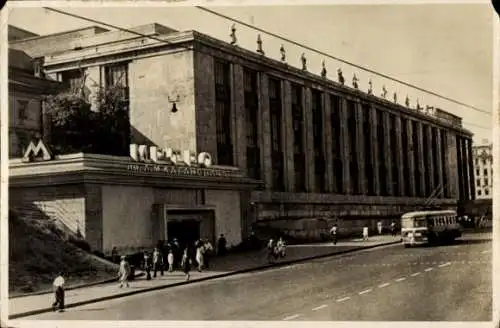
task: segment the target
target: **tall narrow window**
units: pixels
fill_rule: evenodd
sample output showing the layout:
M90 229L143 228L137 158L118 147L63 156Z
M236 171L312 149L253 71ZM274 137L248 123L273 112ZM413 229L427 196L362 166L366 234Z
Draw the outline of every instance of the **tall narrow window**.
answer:
M19 121L23 121L27 119L28 117L28 109L29 101L23 100L18 100L17 103L17 114Z
M438 154L437 150L438 148L437 129L436 127L432 127L432 142L431 140L433 155L434 153L433 160L434 174L433 179L435 188L439 187L439 177L440 173L438 169L439 167L439 158L440 154ZM441 190L438 190L438 198L442 198L443 194Z
M372 161L373 151L373 141L371 137L373 135L371 134L372 124L370 118L370 106L366 104L363 107L363 126L364 134L363 132L364 140L365 170L365 174L367 181L367 189L368 195L375 195L375 188L374 173Z
M315 164L315 175L316 191L322 193L326 192L326 187L325 170L326 168L323 137L324 139L323 116L322 95L320 91L312 90L312 106L313 128L313 137Z
M379 176L380 192L382 196L388 196L387 179L387 170L390 169L386 167L386 158L388 151L385 146L385 140L384 125L383 112L379 110L376 111L377 123L377 130L379 165Z
M107 88L112 87L116 87L119 91L121 95L122 99L127 100L129 95L128 84L128 64L114 64L116 65L105 66L105 85Z
M260 146L259 142L258 125L259 108L258 107L258 84L257 82L258 76L257 72L246 69L244 71L244 92L245 118L247 142L247 151L246 155L247 161L247 170L249 178L261 179Z
M276 79L270 78L269 81L269 100L271 131L271 146L272 168L273 181L272 186L273 190L280 191L284 191L285 188L284 183L284 159L282 141L282 119L283 117L282 112L281 89L281 81Z
M423 150L424 158L422 159L424 162L424 169L425 171L423 172L424 176L425 184L424 196L427 197L431 196L432 190L432 180L431 182L432 176L428 173L430 173L428 168L432 165L430 160L432 159L428 155L431 150L427 131L427 127L426 125L422 125L423 135Z
M422 184L420 182L421 173L420 168L419 161L421 160L419 157L419 153L418 130L418 123L415 121L411 121L413 133L412 144L413 150L414 174L416 194L419 198L424 196L424 192Z
M341 101L340 97L331 94L330 99L331 109L331 113L332 141L333 172L334 182L334 193L343 193L343 168L341 146L341 130L340 111Z
M403 174L406 180L404 184L404 196L411 197L411 188L410 181L407 179L410 175L409 159L408 157L409 149L408 145L409 141L408 134L408 130L407 119L401 117L401 121L402 145L401 143L403 158L402 164Z
M230 75L230 70L229 63L219 61L215 61L215 95L216 123L217 145L217 156L218 164L232 166L233 164L233 147L231 135L231 118Z
M390 157L392 160L390 161L391 165L392 181L393 191L393 195L397 196L401 196L399 190L399 171L401 168L397 166L397 161L395 160L398 155L397 140L397 134L395 124L396 126L396 116L393 114L389 114L389 127L390 149L391 153Z
M295 180L295 190L298 192L306 192L306 169L305 164L304 119L302 103L303 96L302 87L303 86L292 84L291 90L292 102L292 114L294 146L294 158Z
M359 181L359 175L357 159L357 155L358 151L357 146L358 146L357 139L357 125L355 111L355 104L352 100L347 100L347 121L349 141L349 166L351 177L351 182L352 190L353 194L360 194Z
M440 130L441 138L440 137L441 143L441 164L442 172L441 172L443 179L443 193L446 198L450 198L450 189L448 185L447 165L446 164L446 154L448 149L447 144L447 134L445 130Z
M463 165L463 160L462 156L463 156L462 152L461 141L460 137L456 136L456 145L457 161L458 165L457 165L459 188L459 199L462 200L465 198L464 174Z
M77 70L73 70L65 71L60 73L61 81L62 82L66 84L70 89L72 92L76 92L80 90L82 86L84 71L79 69Z

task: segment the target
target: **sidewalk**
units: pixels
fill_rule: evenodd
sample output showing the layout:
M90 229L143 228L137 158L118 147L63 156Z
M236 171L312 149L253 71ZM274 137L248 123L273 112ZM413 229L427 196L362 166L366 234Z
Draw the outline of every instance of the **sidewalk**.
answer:
M296 245L287 246L287 256L273 264L267 264L267 250L255 251L242 254L231 254L224 257L213 258L210 264L210 268L205 272L192 271L190 281L186 283L184 274L179 271L171 273L165 272L164 276L159 276L149 281L142 277L130 282L130 288L119 288L118 282L70 290L65 294L66 308L117 298L149 291L212 279L255 270L293 263L304 260L338 254L400 242L400 237L386 236L372 236L367 242L359 239L340 241L335 246L331 243L323 243ZM9 299L9 318L13 319L51 311L50 307L54 296L50 294L42 294Z

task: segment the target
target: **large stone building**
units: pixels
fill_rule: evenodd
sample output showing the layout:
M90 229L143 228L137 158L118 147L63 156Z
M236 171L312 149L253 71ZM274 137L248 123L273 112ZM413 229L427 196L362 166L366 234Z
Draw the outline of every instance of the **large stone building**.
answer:
M493 163L492 144L485 140L482 145L476 145L472 147L473 149L474 174L475 179L476 197L478 199L491 199L493 194Z
M431 205L456 209L458 201L475 198L471 133L462 127L462 119L439 109L412 109L334 81L323 74L308 73L306 64L300 69L194 31L178 31L156 24L152 24L134 29L145 36L92 28L51 36L16 41L10 45L42 60L45 75L70 85L80 85L83 75L90 99L99 86L121 85L129 104L131 143L211 153L216 164L225 167L234 167L255 186L258 181L264 182L259 189L242 191L238 202L223 203L228 207L236 206L241 216L241 230L230 238L235 244L251 229L261 225L273 226L294 235L315 236L327 230L332 221L340 221L341 230L357 229L368 222L371 226L379 219L391 220L405 212ZM118 220L129 212L137 220L149 218L157 201L138 185L109 191L109 197L114 197L114 206L123 206L121 213L100 213L102 220ZM185 208L200 206L198 200L206 196L185 195L160 199ZM160 187L147 186L157 194L167 192Z

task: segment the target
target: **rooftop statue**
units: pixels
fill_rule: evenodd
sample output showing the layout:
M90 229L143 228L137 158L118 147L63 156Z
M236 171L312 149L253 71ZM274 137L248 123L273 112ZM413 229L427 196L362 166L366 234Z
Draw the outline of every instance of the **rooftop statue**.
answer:
M231 30L231 35L230 33L231 41L231 45L235 45L237 44L236 29L235 24L233 24Z
M383 85L382 90L381 97L385 99L387 95L387 90L385 86L386 85Z
M324 78L328 77L327 76L327 72L325 62L323 59L322 64L321 77Z
M281 57L281 61L284 62L286 61L286 53L285 49L283 45L281 45L280 50Z
M261 53L259 54L263 55L265 54L262 47L263 42L262 41L261 36L262 35L258 34L257 43L257 53Z
M343 86L345 82L341 68L340 67L337 71L338 75L338 82L342 84Z
M417 100L416 108L419 112L422 108L419 103L419 100L417 98Z
M307 60L305 56L305 53L302 53L301 58L302 66L302 70L306 71L307 69Z
M397 103L397 94L395 91L393 95L394 103Z
M405 101L405 103L406 107L410 107L410 100L407 94Z
M373 93L373 87L371 79L370 79L368 83L369 87L367 92L368 92L369 95L372 95Z
M355 89L358 89L358 77L357 79L356 74L353 75L352 84Z

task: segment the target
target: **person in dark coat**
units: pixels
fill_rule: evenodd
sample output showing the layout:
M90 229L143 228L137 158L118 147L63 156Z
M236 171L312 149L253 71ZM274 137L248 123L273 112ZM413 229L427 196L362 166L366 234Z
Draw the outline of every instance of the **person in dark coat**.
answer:
M191 259L188 252L188 251L187 247L184 251L182 258L181 263L182 270L186 276L186 280L189 280L190 278L191 263Z
M65 289L64 291L65 283L64 274L61 272L55 279L53 283L54 292L55 294L55 301L52 305L52 307L53 311L60 310L58 311L63 313L64 309Z
M155 248L153 254L153 260L152 258L153 266L153 277L156 278L158 270L159 271L160 271L162 277L164 274L164 264L163 255L159 248Z
M218 254L222 256L226 254L227 250L227 241L223 234L221 234L218 240Z
M148 252L144 252L144 269L146 272L146 278L147 280L151 280L152 279L151 275L152 261L150 254Z

